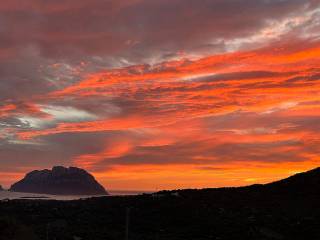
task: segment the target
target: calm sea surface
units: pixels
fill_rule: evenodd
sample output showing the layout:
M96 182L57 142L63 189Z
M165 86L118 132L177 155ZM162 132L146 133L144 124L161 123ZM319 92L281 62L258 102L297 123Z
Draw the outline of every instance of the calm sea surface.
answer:
M14 192L4 191L0 191L0 200L9 199L34 199L63 200L73 200L87 198L93 197L91 196L76 196L72 195L68 196L62 196L43 194L24 193ZM131 191L126 191L120 190L122 191L109 191L110 196L119 196L132 195L136 195L144 193L149 193L151 192Z

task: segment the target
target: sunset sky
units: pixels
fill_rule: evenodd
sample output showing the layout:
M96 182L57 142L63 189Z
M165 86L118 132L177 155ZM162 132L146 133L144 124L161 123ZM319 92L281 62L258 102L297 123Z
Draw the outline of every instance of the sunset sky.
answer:
M233 186L270 182L320 165L320 0L57 0L53 1L33 0L2 0L0 6L0 184L7 187L31 170L49 168L55 165L76 166L88 170L108 189L147 190Z

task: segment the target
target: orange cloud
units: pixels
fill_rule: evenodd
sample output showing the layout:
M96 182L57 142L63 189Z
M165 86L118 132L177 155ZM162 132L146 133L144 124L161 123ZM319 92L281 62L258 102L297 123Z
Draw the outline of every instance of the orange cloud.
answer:
M148 189L186 187L200 187L211 186L211 181L216 180L212 186L235 185L243 185L256 182L266 182L289 175L293 171L303 170L316 165L318 152L315 147L320 130L315 123L320 117L319 105L320 99L320 89L319 42L308 45L282 45L278 48L270 47L262 49L217 55L195 60L183 60L167 62L153 66L139 65L93 74L69 87L43 95L33 96L34 102L27 106L35 106L33 110L25 111L29 113L33 112L44 121L43 110L36 107L40 104L61 104L93 113L98 119L80 121L64 118L59 122L41 128L21 129L15 133L23 141L50 141L60 135L126 133L126 135L113 138L107 137L96 144L97 148L89 151L75 150L69 157L73 164L92 170L102 181L112 184L113 188L121 188L130 182L130 188ZM9 116L16 112L23 113L21 105L4 105L0 111L3 116ZM250 165L250 168L243 168L243 164ZM279 172L274 171L276 165Z

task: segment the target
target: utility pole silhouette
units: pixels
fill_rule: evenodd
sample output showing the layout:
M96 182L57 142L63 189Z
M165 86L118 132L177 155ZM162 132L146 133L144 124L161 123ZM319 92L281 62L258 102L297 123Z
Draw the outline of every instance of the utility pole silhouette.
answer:
M49 228L50 224L48 223L47 222L46 229L46 240L49 240Z
M127 207L126 210L126 219L125 234L125 240L129 240L129 232L130 216L130 207Z

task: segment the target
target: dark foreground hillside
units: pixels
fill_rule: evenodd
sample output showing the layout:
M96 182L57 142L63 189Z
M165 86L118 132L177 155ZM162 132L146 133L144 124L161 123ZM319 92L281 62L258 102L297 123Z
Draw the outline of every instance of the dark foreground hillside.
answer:
M72 201L51 201L17 200L0 203L0 240L23 239L49 239L65 240L72 239L76 240L83 239L93 240L108 239L113 240L126 239L126 222L128 222L129 235L127 239L142 240L174 240L231 239L255 239L259 240L270 239L286 239L290 240L299 239L320 239L320 169L315 170L274 183L266 185L257 185L241 188L231 188L192 190L185 190L174 192L162 192L152 195L94 198L86 200Z

